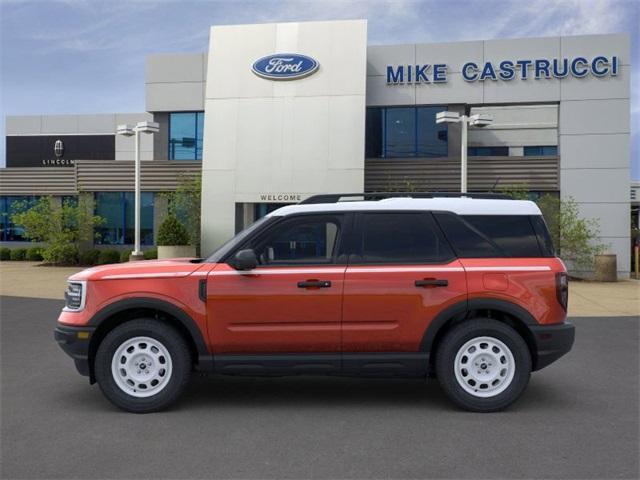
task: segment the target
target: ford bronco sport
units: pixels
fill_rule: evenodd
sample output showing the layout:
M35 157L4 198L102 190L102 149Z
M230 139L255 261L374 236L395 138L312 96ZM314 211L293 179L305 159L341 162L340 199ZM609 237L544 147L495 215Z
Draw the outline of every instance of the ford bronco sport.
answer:
M534 203L479 195L456 198L449 194L410 194L322 195L277 210L252 224L205 259L182 259L135 262L89 268L69 278L65 305L55 330L55 339L73 359L79 372L98 384L106 397L123 410L140 413L161 410L175 401L186 386L192 371L231 375L271 376L319 374L384 377L388 376L437 377L448 398L464 409L485 412L503 409L522 395L532 371L541 369L571 350L575 327L566 321L568 290L566 269L554 250L540 211Z

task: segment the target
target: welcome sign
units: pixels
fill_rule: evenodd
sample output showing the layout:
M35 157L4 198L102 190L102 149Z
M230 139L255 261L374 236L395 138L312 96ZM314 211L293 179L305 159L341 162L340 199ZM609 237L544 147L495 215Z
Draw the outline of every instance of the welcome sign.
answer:
M606 56L601 55L591 58L581 57L565 58L512 60L508 59L497 62L487 62L480 64L473 62L467 62L463 64L461 71L463 79L468 82L487 81L510 81L515 79L526 80L532 78L537 80L541 79L562 78L570 76L577 78L583 78L589 76L599 77L616 76L619 71L620 60L618 56ZM386 70L386 83L391 85L402 84L434 84L447 82L448 64L417 64L415 65L387 65Z

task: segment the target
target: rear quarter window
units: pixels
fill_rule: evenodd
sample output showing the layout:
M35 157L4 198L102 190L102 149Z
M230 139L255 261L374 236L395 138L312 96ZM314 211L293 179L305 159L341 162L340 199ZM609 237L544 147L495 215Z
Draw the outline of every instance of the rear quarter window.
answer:
M529 216L517 215L469 215L461 217L491 240L509 257L541 257L541 252L536 233L530 220Z
M459 257L474 258L515 257L539 257L543 256L537 235L529 216L521 215L467 215L461 216L448 213L437 213L436 217L445 234Z

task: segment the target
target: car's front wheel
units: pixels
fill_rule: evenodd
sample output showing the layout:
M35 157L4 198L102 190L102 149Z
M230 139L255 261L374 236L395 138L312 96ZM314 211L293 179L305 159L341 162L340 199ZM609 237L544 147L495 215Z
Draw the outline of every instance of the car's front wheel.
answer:
M147 413L162 410L174 402L188 383L192 366L188 345L180 333L168 324L152 319L136 319L118 326L108 333L99 345L95 359L95 371L96 379L104 395L114 404L124 410L136 413Z
M519 333L510 326L496 320L483 318L465 321L448 332L438 347L436 361L436 374L443 389L449 398L459 406L470 411L483 412L497 411L503 409L515 401L524 391L529 381L531 370L531 357L528 347Z

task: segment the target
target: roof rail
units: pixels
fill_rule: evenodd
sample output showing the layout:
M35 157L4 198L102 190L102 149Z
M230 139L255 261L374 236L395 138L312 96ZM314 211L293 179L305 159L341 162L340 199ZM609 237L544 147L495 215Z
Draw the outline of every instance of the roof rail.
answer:
M362 192L360 193L335 193L314 195L299 202L299 204L337 203L341 201L375 201L390 198L406 197L407 198L426 198L447 197L451 198L462 197L477 199L493 199L512 200L513 198L507 194L487 192L473 193L447 192Z

